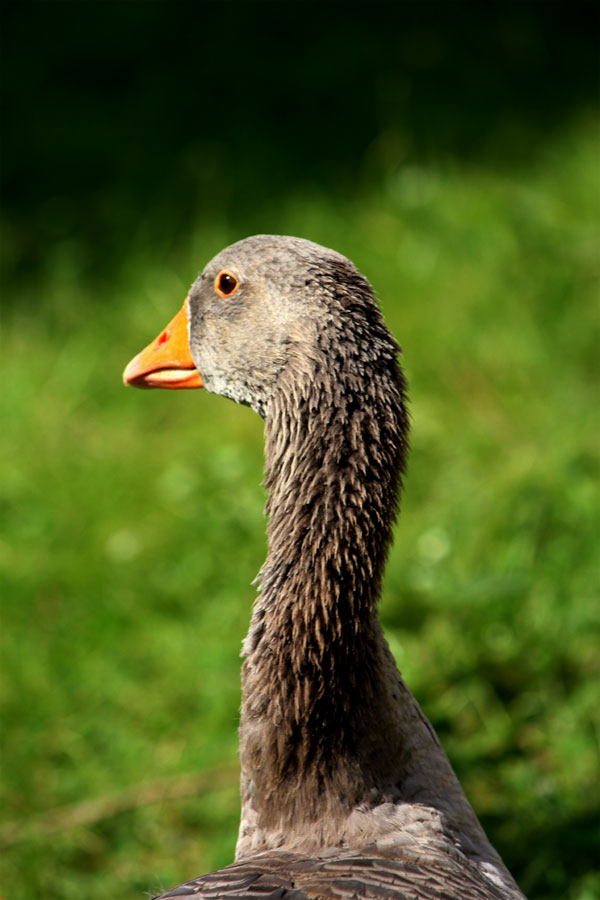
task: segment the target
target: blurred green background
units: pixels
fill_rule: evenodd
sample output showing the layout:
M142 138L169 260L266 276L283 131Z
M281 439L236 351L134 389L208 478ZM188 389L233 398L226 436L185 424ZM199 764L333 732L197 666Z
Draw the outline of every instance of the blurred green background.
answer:
M0 895L8 900L139 898L232 860L238 819L237 748L240 648L255 591L250 584L264 556L261 421L250 411L202 392L137 392L121 386L122 367L175 314L196 274L220 247L254 232L297 234L335 248L353 259L375 286L387 320L402 344L412 397L413 447L403 506L384 589L381 617L403 674L434 724L488 834L531 899L589 900L599 897L598 681L599 655L597 446L599 166L597 12L592 3L329 3L23 2L2 5L2 414L0 579L1 739Z

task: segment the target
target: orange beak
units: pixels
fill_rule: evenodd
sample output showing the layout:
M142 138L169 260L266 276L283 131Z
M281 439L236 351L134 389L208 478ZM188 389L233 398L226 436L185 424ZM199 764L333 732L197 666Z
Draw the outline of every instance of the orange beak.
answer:
M193 362L189 345L188 326L188 297L182 308L155 340L130 361L123 374L124 384L143 388L191 389L203 387L203 381Z

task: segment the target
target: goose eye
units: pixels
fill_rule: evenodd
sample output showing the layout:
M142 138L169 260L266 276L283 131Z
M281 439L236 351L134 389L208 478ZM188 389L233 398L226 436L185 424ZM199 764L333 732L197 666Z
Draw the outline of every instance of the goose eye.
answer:
M224 271L217 276L215 283L215 289L218 294L223 297L228 297L232 295L238 287L239 283L236 277L228 272Z

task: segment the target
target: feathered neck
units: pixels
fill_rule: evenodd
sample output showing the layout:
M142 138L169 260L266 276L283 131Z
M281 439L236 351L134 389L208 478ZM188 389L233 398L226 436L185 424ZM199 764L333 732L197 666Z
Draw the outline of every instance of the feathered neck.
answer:
M366 307L372 320L341 334L334 318L315 340L298 348L297 363L283 372L265 417L268 554L260 576L260 589L244 651L240 752L242 768L242 815L237 857L273 846L319 853L324 847L379 848L393 855L404 828L421 827L436 840L443 832L449 851L457 844L469 855L504 867L486 838L431 727L399 675L379 624L376 609L406 455L408 430L404 380L397 361L397 349L371 298Z
M245 645L241 735L242 766L271 795L273 785L302 781L310 797L313 778L326 782L338 769L356 770L350 781L359 780L365 731L380 729L375 713L386 700L382 684L388 676L382 670L381 635L376 609L406 455L408 426L402 373L397 361L397 348L369 295L356 329L343 332L332 322L309 347L302 339L297 349L297 363L284 372L265 418L265 441L268 530L268 554L260 576L260 592ZM357 785L347 784L348 804L356 802Z
M364 679L359 649L373 623L396 508L405 441L401 376L395 366L384 390L379 389L376 396L361 396L338 376L334 388L315 378L301 398L281 394L266 422L266 483L269 493L267 505L269 554L261 573L261 593L253 620L249 650L261 632L258 642L286 655L285 661L279 656L272 670L273 685L279 683L287 701L292 700L293 718L320 729L315 716L329 733L333 728L331 702L337 700L340 715L345 715L349 697L356 688L355 679ZM254 656L262 654L257 643ZM323 702L319 711L319 691Z

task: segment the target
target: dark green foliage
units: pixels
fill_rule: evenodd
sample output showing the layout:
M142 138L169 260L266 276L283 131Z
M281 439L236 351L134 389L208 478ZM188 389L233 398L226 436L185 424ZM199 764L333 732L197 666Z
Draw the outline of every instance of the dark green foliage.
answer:
M384 624L405 677L431 717L489 834L531 897L592 898L599 887L590 872L596 818L598 637L596 452L593 435L593 361L597 346L592 310L593 202L585 187L594 174L594 135L584 123L549 154L536 171L511 179L465 168L407 170L333 216L319 198L289 200L287 232L308 233L347 252L375 282L387 318L404 347L412 394L413 444L403 508L384 586ZM251 411L203 393L138 392L120 387L121 366L175 311L186 289L179 272L139 257L131 262L138 279L119 286L119 307L97 292L82 306L82 283L65 257L47 283L38 314L31 316L26 296L5 335L4 423L2 585L3 815L8 822L1 836L17 840L1 858L6 896L51 897L133 895L229 861L237 823L236 777L201 796L133 809L45 836L26 829L53 810L158 778L235 764L239 650L254 595L250 583L264 555L261 422ZM191 275L198 262L199 233L181 267ZM343 219L355 221L352 236Z
M197 271L221 247L256 230L297 234L344 252L369 277L405 354L413 422L406 492L384 586L383 623L404 676L437 729L475 810L524 890L534 900L590 900L600 897L595 851L598 845L599 520L597 430L598 321L597 317L598 135L588 103L586 28L564 20L561 4L509 5L500 36L507 62L503 95L479 51L471 85L437 105L435 91L451 68L418 69L415 59L382 65L357 95L357 142L346 148L339 128L323 129L340 85L321 97L316 124L322 157L305 135L293 151L300 120L281 124L271 107L243 147L250 119L231 137L231 122L244 103L230 94L225 132L210 105L201 129L202 109L164 98L159 76L150 88L128 22L110 32L105 5L143 26L139 47L155 46L161 4L85 4L91 17L79 36L87 81L77 81L69 19L78 22L80 4L24 4L32 20L8 7L10 117L15 115L7 178L3 254L9 258L3 334L0 585L1 755L0 895L8 900L137 897L231 861L238 819L236 760L240 646L254 594L250 583L264 558L261 421L250 411L201 392L137 392L120 386L121 369L178 309ZM118 807L113 799L142 784L201 772L208 778L195 794ZM185 26L186 4L175 5L184 19L172 57L215 52L215 31ZM289 96L298 96L321 78L294 44L289 53ZM118 61L131 51L134 64L114 67L114 96L89 84L94 70L106 74L110 33ZM56 809L101 798L85 825L51 824ZM452 61L460 47L459 27L446 12L422 31L444 37ZM388 94L404 83L426 103L412 115L391 111ZM469 46L485 46L486 28L469 18ZM556 103L536 108L537 76ZM314 38L322 53L335 43L333 27ZM211 91L225 65L200 71ZM152 117L153 102L172 116L163 124ZM52 58L49 98L39 93ZM365 37L371 62L381 39ZM487 75L492 106L486 111L483 73ZM124 161L113 151L122 128ZM256 62L277 81L262 52ZM130 109L141 143L126 126ZM531 60L535 76L519 91ZM382 105L373 112L376 83ZM193 54L181 34L193 35Z

